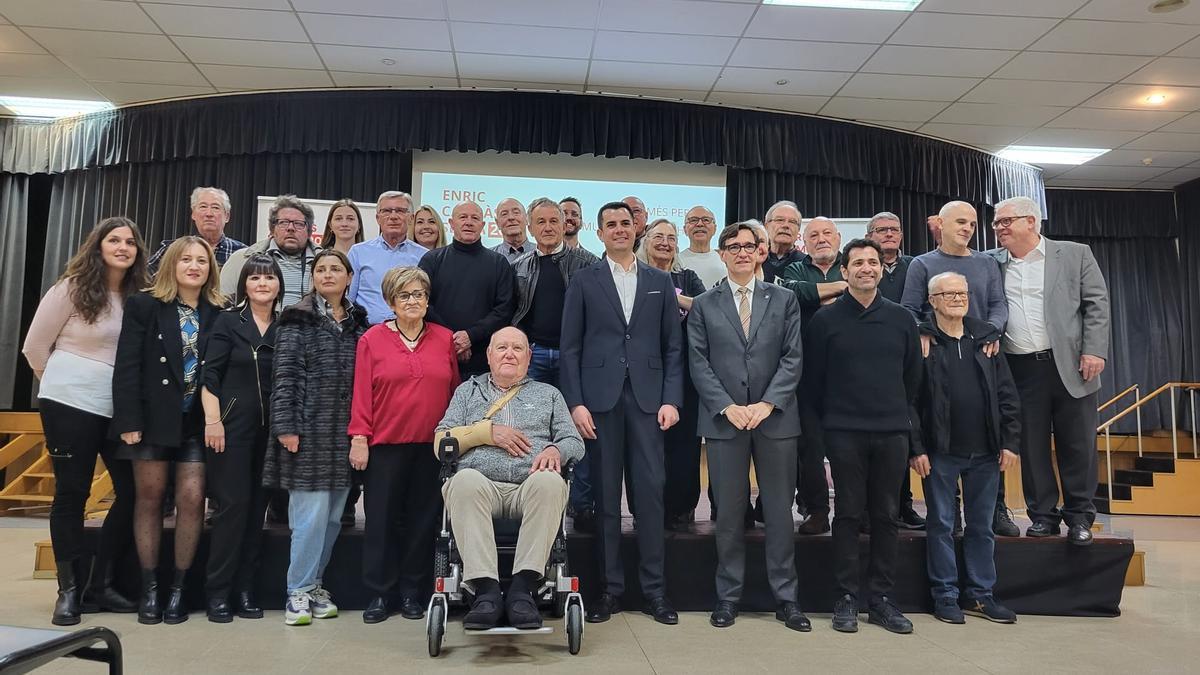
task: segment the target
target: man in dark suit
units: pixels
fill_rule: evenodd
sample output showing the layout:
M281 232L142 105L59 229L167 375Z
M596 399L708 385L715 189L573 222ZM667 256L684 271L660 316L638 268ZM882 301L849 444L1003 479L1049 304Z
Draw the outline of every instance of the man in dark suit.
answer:
M717 244L728 274L724 281L695 299L688 320L690 368L699 399L698 433L707 439L709 475L718 503L730 505L717 513L716 534L718 561L716 580L718 601L709 622L716 627L733 626L743 586L745 551L743 515L749 495L748 466L753 455L766 525L766 561L768 578L779 605L775 616L793 630L811 631L811 624L797 602L798 579L795 567L791 507L796 476L796 439L801 432L796 393L802 366L802 339L799 306L794 294L773 284L755 281L756 253L762 242L752 225L737 223L723 229Z
M1041 217L1039 205L1027 197L1014 197L997 203L993 223L1001 248L989 252L1000 262L1010 317L1001 343L1021 397L1022 479L1028 514L1034 524L1025 533L1031 537L1058 536L1062 519L1069 524L1068 540L1074 545L1089 545L1096 511L1093 500L1098 483L1096 441L1097 413L1096 394L1108 352L1110 313L1107 285L1088 246L1076 243L1054 241L1040 235ZM1060 480L1063 506L1058 509ZM1053 469L1056 457L1059 479ZM1055 452L1051 451L1051 433Z
M679 618L666 599L664 579L664 472L663 432L677 422L682 401L682 343L675 288L669 275L636 261L633 251L636 235L633 212L625 203L610 202L599 209L598 234L605 247L605 259L576 273L567 288L561 333L560 388L592 456L591 475L599 522L597 541L605 587L599 597L588 606L588 622L606 622L612 613L621 611L620 598L625 589L620 547L621 481L628 464L638 519L639 576L645 604L644 611L661 623L676 624Z

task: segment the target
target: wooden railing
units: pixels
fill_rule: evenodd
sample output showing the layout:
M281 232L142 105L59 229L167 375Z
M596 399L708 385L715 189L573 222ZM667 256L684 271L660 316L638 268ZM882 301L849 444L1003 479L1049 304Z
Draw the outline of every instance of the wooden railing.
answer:
M1108 500L1112 500L1113 473L1111 455L1111 428L1117 422L1131 414L1136 414L1138 421L1137 437L1139 450L1138 455L1142 456L1142 434L1140 412L1142 407L1165 392L1169 392L1170 403L1172 451L1173 459L1179 460L1178 410L1176 395L1176 391L1187 391L1190 401L1190 413L1193 459L1200 459L1200 445L1198 445L1197 426L1196 393L1200 388L1200 382L1168 382L1159 387L1145 397L1138 397L1134 403L1097 427L1097 433L1104 433ZM1128 389L1117 397L1126 395Z

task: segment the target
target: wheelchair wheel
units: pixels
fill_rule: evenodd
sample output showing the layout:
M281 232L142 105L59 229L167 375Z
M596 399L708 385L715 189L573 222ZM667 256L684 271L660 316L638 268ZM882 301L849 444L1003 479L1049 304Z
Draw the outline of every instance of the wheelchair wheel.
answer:
M428 653L430 657L437 657L440 653L444 636L444 626L446 607L443 599L436 596L430 607L427 620Z
M583 611L582 607L579 603L575 602L569 604L566 609L566 629L568 641L569 654L576 655L580 652L583 632Z

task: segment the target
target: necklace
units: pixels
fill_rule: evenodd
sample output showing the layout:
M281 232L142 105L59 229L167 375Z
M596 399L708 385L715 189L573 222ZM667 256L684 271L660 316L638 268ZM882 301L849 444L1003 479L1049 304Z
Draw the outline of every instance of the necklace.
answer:
M405 342L411 345L416 343L422 336L427 326L423 320L421 324L421 327L416 336L411 338L400 329L397 321L393 318L392 323L393 329L400 335Z

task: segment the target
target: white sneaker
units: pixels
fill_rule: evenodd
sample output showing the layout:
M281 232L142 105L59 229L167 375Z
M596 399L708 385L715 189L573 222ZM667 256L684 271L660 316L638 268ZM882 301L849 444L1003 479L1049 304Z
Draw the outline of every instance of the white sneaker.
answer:
M329 592L319 586L308 593L310 603L312 616L319 619L334 618L338 616L338 607L334 603Z
M308 625L312 623L313 613L310 607L310 595L306 592L297 592L289 595L288 601L285 606L285 625Z

